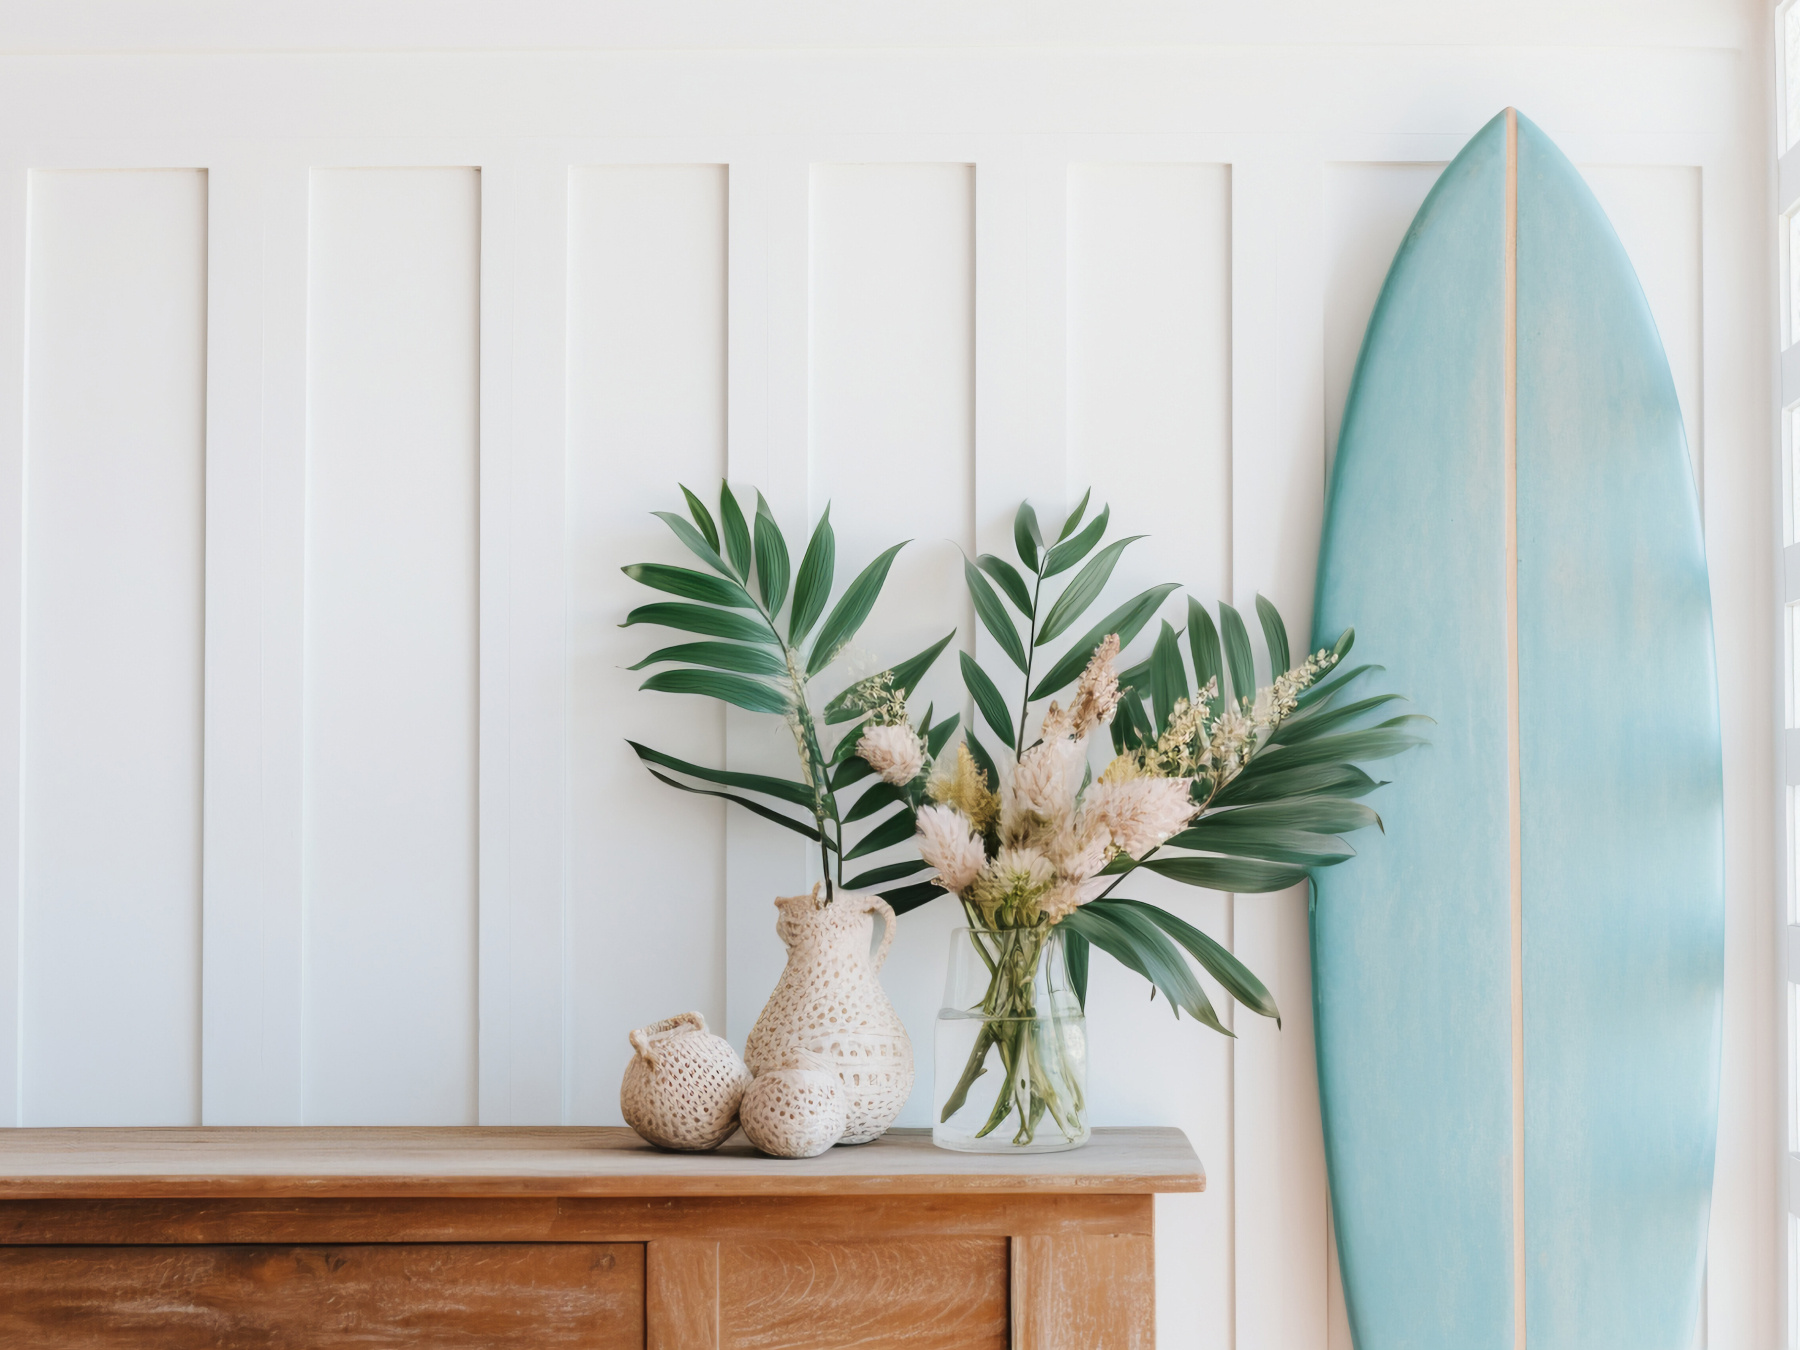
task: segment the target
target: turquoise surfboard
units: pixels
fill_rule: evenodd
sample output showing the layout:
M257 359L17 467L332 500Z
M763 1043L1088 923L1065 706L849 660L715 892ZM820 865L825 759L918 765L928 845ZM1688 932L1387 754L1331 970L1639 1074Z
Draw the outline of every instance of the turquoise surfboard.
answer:
M1398 761L1377 799L1387 833L1357 836L1360 858L1317 875L1312 927L1318 1067L1333 1211L1350 1327L1358 1350L1689 1350L1700 1306L1716 1132L1724 921L1721 751L1709 589L1696 489L1673 382L1648 304L1618 237L1579 173L1539 129L1510 110L1491 121L1444 171L1401 243L1370 321L1345 409L1322 535L1314 645L1356 625L1355 661L1384 665L1382 681L1436 719L1430 746Z

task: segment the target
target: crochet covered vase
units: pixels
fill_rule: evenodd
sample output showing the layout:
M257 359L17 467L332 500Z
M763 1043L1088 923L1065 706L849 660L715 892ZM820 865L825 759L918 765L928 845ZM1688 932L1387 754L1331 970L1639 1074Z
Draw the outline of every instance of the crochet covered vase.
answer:
M895 936L896 916L879 895L837 892L829 904L822 900L822 883L809 894L776 899L778 933L788 950L787 966L745 1043L745 1063L756 1076L781 1068L796 1047L826 1057L838 1072L846 1107L846 1125L841 1144L861 1144L879 1137L892 1123L909 1097L914 1081L913 1050L905 1028L877 978ZM873 959L869 956L875 913L884 919L885 932Z
M702 1014L690 1011L629 1033L634 1054L623 1076L620 1099L623 1118L644 1140L663 1148L686 1151L704 1151L720 1147L738 1128L739 1105L752 1077L727 1041L708 1032Z

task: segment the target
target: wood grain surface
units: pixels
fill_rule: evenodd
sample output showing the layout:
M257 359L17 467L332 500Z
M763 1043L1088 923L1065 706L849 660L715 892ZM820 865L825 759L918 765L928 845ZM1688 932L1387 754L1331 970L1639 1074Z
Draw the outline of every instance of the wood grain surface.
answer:
M801 1233L821 1241L942 1236L1095 1236L1153 1232L1154 1199L1147 1195L932 1195L863 1197L575 1198L567 1199L361 1198L46 1200L0 1200L0 1245L45 1244L396 1242L653 1242L705 1235L714 1240L744 1240Z
M1175 1128L1096 1129L1088 1146L1066 1153L1012 1157L938 1150L926 1130L894 1130L868 1146L832 1149L816 1159L774 1160L757 1153L739 1136L712 1154L674 1154L655 1150L624 1128L302 1128L22 1129L0 1132L0 1199L61 1198L287 1196L589 1196L866 1195L935 1193L1138 1194L1203 1190L1204 1173L1184 1134Z
M1009 1243L992 1237L834 1243L779 1239L723 1245L720 1250L720 1350L849 1350L853 1347L903 1347L907 1350L1004 1350L1008 1343Z
M720 1331L720 1242L708 1237L662 1239L646 1245L645 1350L717 1350Z
M1013 1350L1153 1350L1155 1342L1154 1282L1154 1242L1152 1236L1135 1234L1104 1237L1026 1237L1013 1241L1011 1262L1012 1342Z
M201 1346L304 1350L401 1350L636 1350L644 1344L644 1248L609 1244L539 1246L470 1244L162 1247L16 1247L0 1250L0 1345L65 1350L188 1350Z

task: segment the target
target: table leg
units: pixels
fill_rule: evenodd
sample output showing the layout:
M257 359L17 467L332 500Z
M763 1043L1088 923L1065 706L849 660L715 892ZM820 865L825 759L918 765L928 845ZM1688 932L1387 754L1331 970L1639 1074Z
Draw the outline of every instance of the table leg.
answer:
M719 1242L681 1238L649 1241L646 1245L646 1350L716 1350L720 1342L719 1294Z
M1153 1350L1155 1338L1154 1311L1154 1239L1146 1233L1102 1236L1025 1236L1011 1239L1011 1313L1013 1350Z

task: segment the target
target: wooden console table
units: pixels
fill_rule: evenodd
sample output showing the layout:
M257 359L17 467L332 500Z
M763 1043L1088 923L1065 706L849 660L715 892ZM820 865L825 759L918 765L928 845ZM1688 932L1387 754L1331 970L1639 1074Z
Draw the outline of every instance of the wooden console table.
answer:
M1022 1159L935 1150L926 1131L894 1131L876 1143L798 1162L763 1159L738 1138L713 1155L660 1154L621 1128L210 1129L0 1130L0 1346L150 1350L226 1347L487 1350L914 1347L1141 1348L1154 1343L1153 1193L1203 1190L1205 1177L1178 1129L1101 1129L1083 1150Z

